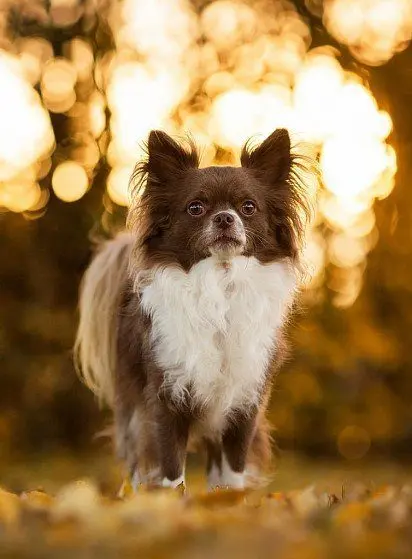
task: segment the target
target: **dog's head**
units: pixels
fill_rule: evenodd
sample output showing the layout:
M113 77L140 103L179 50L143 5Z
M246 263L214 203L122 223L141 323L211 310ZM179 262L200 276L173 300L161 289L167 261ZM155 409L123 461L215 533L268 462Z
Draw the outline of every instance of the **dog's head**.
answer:
M199 168L199 157L194 145L190 141L185 148L162 131L151 131L147 146L147 159L137 165L135 175L140 186L144 184L144 189L136 188L129 217L131 223L136 226L139 247L145 250L148 258L153 261L177 263L187 269L200 260L211 255L227 260L237 255L254 256L262 262L269 262L288 257L293 259L297 257L309 212L306 190L298 172L303 163L292 154L289 133L284 129L278 129L257 147L252 148L247 145L242 149L240 167L214 167Z

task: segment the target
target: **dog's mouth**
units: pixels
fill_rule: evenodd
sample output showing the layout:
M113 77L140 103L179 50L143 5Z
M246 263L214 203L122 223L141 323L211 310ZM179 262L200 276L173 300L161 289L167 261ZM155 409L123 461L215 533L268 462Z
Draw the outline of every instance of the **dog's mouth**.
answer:
M240 238L233 235L227 234L222 233L214 237L209 246L212 252L228 252L241 253L244 248L244 244Z
M220 244L225 245L235 245L242 246L243 244L239 238L235 236L226 234L220 234L216 236L215 237L212 242L212 245Z

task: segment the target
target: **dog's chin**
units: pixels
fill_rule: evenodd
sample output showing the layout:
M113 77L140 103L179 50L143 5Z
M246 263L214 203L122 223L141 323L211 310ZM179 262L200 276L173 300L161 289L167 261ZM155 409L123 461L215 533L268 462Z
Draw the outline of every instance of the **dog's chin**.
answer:
M232 258L239 255L243 254L245 249L245 245L239 238L225 235L222 235L217 237L210 243L208 248L211 255L223 260Z

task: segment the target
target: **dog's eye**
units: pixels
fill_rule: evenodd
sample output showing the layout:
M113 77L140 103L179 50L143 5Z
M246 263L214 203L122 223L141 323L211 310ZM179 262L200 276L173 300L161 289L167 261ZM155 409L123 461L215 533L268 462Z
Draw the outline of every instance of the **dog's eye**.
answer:
M194 201L189 203L187 207L187 211L191 216L195 216L197 217L202 216L205 212L205 208L202 202L198 201Z
M256 204L252 201L251 200L247 200L242 204L241 211L245 216L250 216L254 214L257 208L256 209Z

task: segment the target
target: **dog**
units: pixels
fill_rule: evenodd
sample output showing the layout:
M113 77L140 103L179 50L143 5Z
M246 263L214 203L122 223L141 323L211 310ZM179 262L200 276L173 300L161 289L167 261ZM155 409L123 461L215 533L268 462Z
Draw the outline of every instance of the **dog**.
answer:
M80 318L75 347L76 360L86 385L113 409L116 451L130 473L135 489L141 484L175 488L185 483L185 461L189 441L202 442L206 448L208 488L225 487L242 490L262 475L270 462L271 440L266 414L273 375L283 361L285 352L284 330L298 290L301 251L311 212L309 190L303 176L312 169L310 158L293 153L288 130L277 129L259 145L246 144L241 151L241 167L215 166L199 169L199 154L193 142L179 143L160 130L150 132L146 146L147 157L136 166L132 179L132 200L128 216L128 230L101 244L83 278L80 296Z

